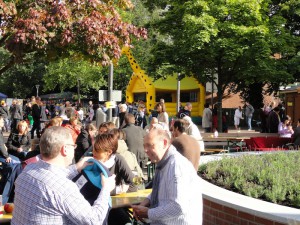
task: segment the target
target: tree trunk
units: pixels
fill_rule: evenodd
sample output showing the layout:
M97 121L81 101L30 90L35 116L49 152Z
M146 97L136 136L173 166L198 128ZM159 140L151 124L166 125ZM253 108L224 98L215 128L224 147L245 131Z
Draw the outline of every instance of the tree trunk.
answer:
M218 132L222 132L223 129L222 125L223 127L222 120L222 96L223 98L222 86L220 87L219 88L220 84L218 84L217 100L218 112Z

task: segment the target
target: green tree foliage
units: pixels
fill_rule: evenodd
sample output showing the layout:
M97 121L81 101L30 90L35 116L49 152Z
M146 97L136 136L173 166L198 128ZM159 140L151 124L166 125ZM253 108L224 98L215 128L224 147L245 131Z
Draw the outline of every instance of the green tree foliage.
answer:
M45 82L45 91L50 90L54 90L52 89L58 88L62 91L66 90L78 85L78 79L80 82L80 87L83 92L88 92L91 90L99 90L100 87L107 84L107 83L104 79L103 71L107 71L98 65L92 65L89 61L83 60L75 60L71 58L64 58L57 61L51 62L46 68L46 72L43 78Z
M299 4L292 0L279 2L268 0L253 1L239 0L191 0L187 1L177 0L152 1L146 0L146 3L150 9L160 8L160 18L151 24L161 35L152 51L155 56L150 65L160 71L165 68L170 71L181 72L188 76L192 74L197 77L199 81L204 83L213 79L213 74L217 79L217 85L219 109L221 108L222 97L226 89L230 87L234 90L239 87L248 88L252 83L272 84L287 83L293 80L292 74L287 70L288 60L297 53L297 39L287 24L287 20L282 14L285 6L290 4L297 8ZM222 128L221 119L222 110L219 110L219 123L218 127ZM272 57L279 52L282 58ZM294 22L290 25L297 29ZM293 16L293 10L287 10Z
M103 65L108 65L112 59L119 59L122 46L130 44L132 36L146 38L146 30L142 28L141 29L123 21L119 12L134 7L129 0L106 1L90 0L67 0L63 1L55 0L12 0L8 1L0 0L0 45L6 48L12 54L8 63L0 70L0 74L23 59L25 54L36 51L46 55L50 58L55 58L58 56L63 56L70 57L70 52L76 52L77 57L85 57L94 62L97 62Z
M42 76L45 72L45 63L43 59L38 59L33 52L26 55L21 63L15 65L8 70L0 76L0 88L1 92L5 93L10 97L14 97L23 98L35 94L36 90L35 86L36 84L43 85ZM9 58L10 54L2 48L0 48L0 65L6 65L7 61Z

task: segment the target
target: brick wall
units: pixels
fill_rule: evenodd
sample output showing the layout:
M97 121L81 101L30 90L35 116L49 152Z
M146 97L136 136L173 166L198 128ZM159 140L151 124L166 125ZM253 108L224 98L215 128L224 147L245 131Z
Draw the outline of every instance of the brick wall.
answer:
M224 206L206 199L203 199L203 225L287 225L259 217L240 211L234 209L229 207Z

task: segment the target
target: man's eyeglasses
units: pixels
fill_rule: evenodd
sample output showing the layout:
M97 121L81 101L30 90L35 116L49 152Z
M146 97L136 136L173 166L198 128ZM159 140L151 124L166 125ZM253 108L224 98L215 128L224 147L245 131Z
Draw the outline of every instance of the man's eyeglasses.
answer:
M155 146L156 145L147 143L143 145L144 147L144 149L150 149L150 150L154 149Z
M77 148L77 144L64 144L67 146L73 146L75 150Z

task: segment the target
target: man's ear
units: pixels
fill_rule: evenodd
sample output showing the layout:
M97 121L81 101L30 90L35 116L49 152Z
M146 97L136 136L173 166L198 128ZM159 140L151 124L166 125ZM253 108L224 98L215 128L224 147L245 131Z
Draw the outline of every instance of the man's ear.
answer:
M164 148L166 148L168 143L167 139L162 140L164 141Z
M60 150L61 155L65 157L66 155L67 157L67 150L65 145L62 145L61 149Z

